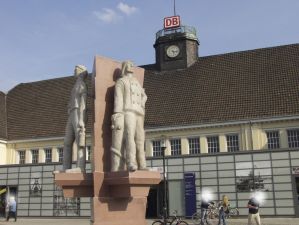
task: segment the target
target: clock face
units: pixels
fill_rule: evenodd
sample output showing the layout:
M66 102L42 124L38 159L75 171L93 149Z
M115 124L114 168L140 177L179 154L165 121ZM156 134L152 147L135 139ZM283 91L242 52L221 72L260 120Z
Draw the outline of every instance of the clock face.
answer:
M166 49L166 53L168 57L173 58L179 55L180 51L179 47L176 45L171 45Z

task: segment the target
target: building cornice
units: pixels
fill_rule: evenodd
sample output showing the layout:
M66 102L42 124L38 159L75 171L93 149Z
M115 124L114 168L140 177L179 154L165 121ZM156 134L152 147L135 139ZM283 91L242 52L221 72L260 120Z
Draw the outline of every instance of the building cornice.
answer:
M7 144L7 141L3 140L0 140L0 143L5 144Z
M33 138L27 139L11 140L10 140L5 143L10 144L22 143L31 142L36 142L51 141L59 141L64 139L64 137L52 137L48 138ZM89 134L87 134L86 137L91 137L91 135Z
M279 117L266 118L260 119L244 120L236 121L232 121L220 123L216 123L200 124L195 125L177 126L167 127L151 128L145 129L146 134L147 133L152 133L170 131L189 130L191 130L203 128L222 127L227 126L233 126L250 124L252 125L255 123L264 123L275 122L284 121L299 120L299 116L295 115L297 116Z

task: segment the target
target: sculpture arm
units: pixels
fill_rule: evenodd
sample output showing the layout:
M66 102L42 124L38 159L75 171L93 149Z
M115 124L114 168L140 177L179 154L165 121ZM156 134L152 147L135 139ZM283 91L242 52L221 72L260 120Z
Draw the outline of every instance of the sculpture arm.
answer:
M145 108L145 104L147 100L147 96L144 89L142 87L142 107Z
M116 86L115 84L114 101L114 113L121 113L123 112L124 102L124 86L122 81L117 81Z
M78 125L80 129L85 128L85 124L86 112L86 105L87 93L85 92L83 92L80 96L79 114L78 117Z

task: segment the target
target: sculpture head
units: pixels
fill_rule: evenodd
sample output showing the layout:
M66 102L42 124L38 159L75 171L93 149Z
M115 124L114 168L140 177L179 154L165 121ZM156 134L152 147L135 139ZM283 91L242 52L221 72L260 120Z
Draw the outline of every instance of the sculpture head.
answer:
M128 74L132 74L133 72L133 63L131 61L127 60L126 62L125 60L122 64L121 75L122 77L128 75Z
M74 75L77 76L82 76L83 80L84 79L87 77L88 73L87 68L83 65L77 65L75 66Z

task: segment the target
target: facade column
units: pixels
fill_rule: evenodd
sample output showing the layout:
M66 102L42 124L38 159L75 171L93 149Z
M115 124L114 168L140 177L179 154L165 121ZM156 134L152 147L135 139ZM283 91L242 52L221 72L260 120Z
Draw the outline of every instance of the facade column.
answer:
M200 153L208 153L208 147L207 140L206 136L200 136Z
M170 141L168 138L166 141L166 145L165 156L170 156L171 154L171 148Z
M40 148L39 151L39 157L38 162L40 163L44 163L45 161L45 152L43 148Z
M256 124L252 124L251 128L252 136L252 150L260 150L261 148L261 146L260 125Z
M219 134L219 144L220 152L227 152L227 145L226 138L225 134Z
M153 145L151 140L146 140L145 143L145 147L146 157L150 157L153 156Z
M283 148L289 148L288 142L288 138L287 131L286 129L280 129L279 133L280 135L280 147Z
M182 155L190 154L189 153L189 147L188 138L181 138L181 147Z
M31 150L26 150L25 148L25 164L32 163L32 155Z

